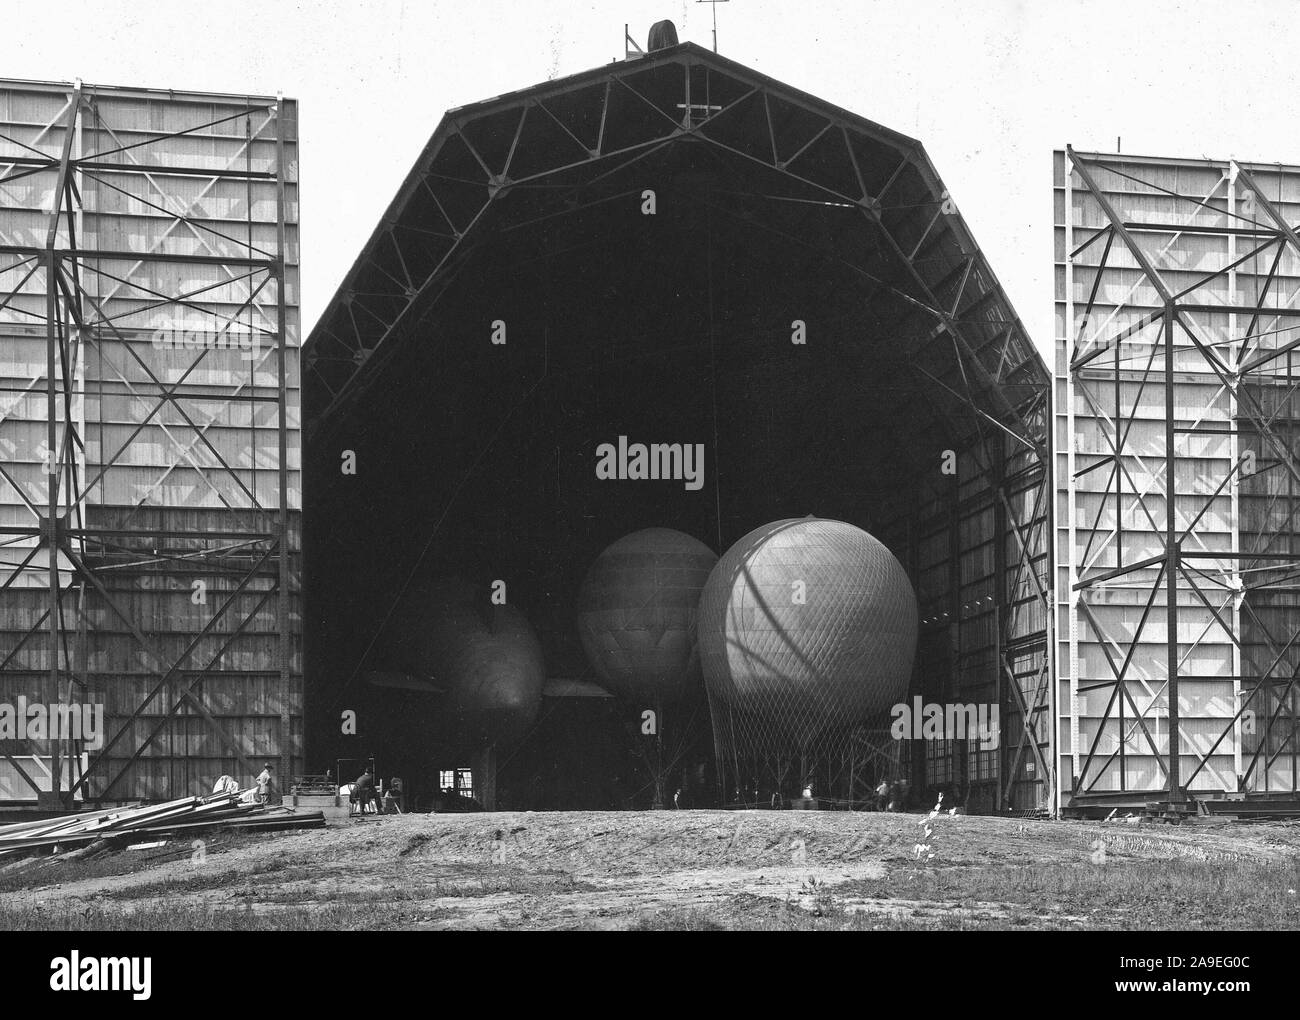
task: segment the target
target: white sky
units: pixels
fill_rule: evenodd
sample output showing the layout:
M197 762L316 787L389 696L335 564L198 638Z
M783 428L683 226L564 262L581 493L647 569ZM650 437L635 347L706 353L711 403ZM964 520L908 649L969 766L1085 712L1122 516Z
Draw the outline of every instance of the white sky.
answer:
M717 7L721 54L922 141L1040 349L1050 351L1052 329L1051 152L1069 142L1081 149L1113 151L1120 135L1123 152L1299 163L1300 7L1292 0L1234 0L1230 3L1129 0L842 0L732 0ZM579 2L366 0L362 2L171 0L157 5L106 0L0 0L0 76L206 91L283 93L300 101L303 322L309 331L446 109L607 63L622 54L623 24L642 44L653 20L672 18L682 39L710 46L710 5L689 0Z

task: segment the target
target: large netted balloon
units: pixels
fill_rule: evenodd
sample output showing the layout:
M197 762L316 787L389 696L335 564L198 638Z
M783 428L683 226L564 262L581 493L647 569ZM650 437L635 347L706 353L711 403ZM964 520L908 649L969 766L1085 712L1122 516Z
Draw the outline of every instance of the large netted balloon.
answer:
M903 568L885 546L862 529L840 521L807 518L778 521L750 532L728 550L708 577L699 608L699 648L719 745L737 757L778 753L810 754L835 735L880 718L907 695L917 640L918 613L915 595Z
M577 628L590 665L599 683L615 695L646 708L660 701L676 701L699 690L700 674L694 650L696 613L701 591L718 557L706 545L685 533L665 528L649 528L627 535L605 548L588 572L578 595Z

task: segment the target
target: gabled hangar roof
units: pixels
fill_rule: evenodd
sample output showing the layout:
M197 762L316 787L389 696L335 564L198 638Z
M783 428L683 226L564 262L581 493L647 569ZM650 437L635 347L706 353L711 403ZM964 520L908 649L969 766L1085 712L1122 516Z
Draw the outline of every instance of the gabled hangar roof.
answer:
M759 175L766 192L783 191L757 210L735 205L742 188L715 196L734 205L732 212L785 238L831 253L875 286L862 315L910 340L901 355L923 395L920 413L942 423L945 434L965 441L998 429L1046 460L1045 406L1051 377L919 142L690 43L684 44L448 111L305 344L308 441L328 432L398 350L486 236L552 220L606 195L611 182L630 165L678 143L693 143L728 161L730 173ZM900 419L916 421L918 402L914 393L901 396L895 409Z

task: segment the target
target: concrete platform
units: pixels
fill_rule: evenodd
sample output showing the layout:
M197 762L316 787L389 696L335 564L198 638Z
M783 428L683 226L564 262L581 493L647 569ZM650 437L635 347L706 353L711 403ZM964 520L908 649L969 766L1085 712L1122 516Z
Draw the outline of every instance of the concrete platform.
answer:
M284 797L282 805L298 813L321 812L325 818L326 825L330 827L345 826L349 823L350 804L341 795L317 794L289 794Z

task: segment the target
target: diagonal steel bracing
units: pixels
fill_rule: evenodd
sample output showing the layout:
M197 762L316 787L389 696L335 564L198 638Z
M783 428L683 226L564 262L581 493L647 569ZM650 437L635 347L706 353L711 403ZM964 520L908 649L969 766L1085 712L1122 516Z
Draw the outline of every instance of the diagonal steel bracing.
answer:
M7 602L28 607L36 584L44 588L44 606L0 660L0 679L9 691L41 666L50 695L71 701L102 693L105 680L86 668L103 619L116 620L154 667L157 684L127 715L79 777L62 784L63 759L79 749L69 742L53 751L50 771L55 798L138 796L142 780L133 776L177 712L187 706L251 777L253 744L214 715L199 692L219 678L239 676L234 652L255 630L275 633L279 648L266 666L279 674L279 774L291 777L294 545L288 441L290 390L291 213L287 191L295 176L287 148L284 103L152 93L144 101L176 104L170 123L199 112L180 129L142 132L134 123L114 122L114 112L140 100L138 92L77 86L64 92L59 113L42 129L15 141L25 155L1 158L0 204L15 200L7 184L40 174L54 181L41 245L0 234L0 253L11 260L0 275L0 328L45 334L45 371L34 371L28 391L44 391L45 483L36 483L18 467L0 466L0 473L33 523L3 530L19 554L0 576L0 619L8 619ZM231 584L177 657L164 651L157 622L137 615L133 584L157 591L189 583L190 576ZM200 320L207 339L173 370L149 353L152 318L163 311ZM236 330L256 334L264 351L227 384L214 384L211 352ZM218 420L243 408L250 424L275 436L275 453L236 455ZM165 437L174 458L133 503L121 493L133 464L149 463L152 435ZM169 476L186 470L208 494L197 524L168 507ZM130 203L151 224L144 245L133 246L101 227L115 203ZM272 188L274 245L254 239L253 184ZM140 714L169 685L180 695L140 744L133 743ZM196 136L217 154L207 166L169 156L170 149ZM105 399L139 416L120 424L122 439L106 443ZM247 216L215 214L208 203L230 200L237 193ZM34 791L39 785L7 752L7 764ZM219 645L195 668L187 659L220 636ZM99 359L94 391L88 386L87 352ZM253 413L270 402L276 414L269 426ZM275 482L259 490L255 477L269 469ZM84 406L93 395L101 420L89 419ZM94 206L83 203L88 193L113 199ZM9 454L37 454L0 445Z
M1283 248L1300 255L1300 237L1246 168L1230 162L1210 193L1197 199L1162 186L1116 157L1084 156L1066 148L1067 167L1106 222L1070 251L1069 259L1081 258L1105 233L1106 251L1088 267L1094 274L1070 353L1071 386L1084 400L1110 447L1110 497L1095 504L1085 542L1090 551L1108 511L1123 528L1123 499L1146 518L1149 534L1160 542L1159 552L1126 562L1122 530L1108 534L1118 563L1108 569L1094 566L1107 546L1083 557L1070 612L1100 646L1114 675L1115 691L1096 725L1098 738L1115 715L1121 727L1117 751L1101 756L1096 742L1079 756L1075 791L1087 792L1127 744L1123 708L1128 704L1145 733L1144 716L1126 699L1125 680L1158 592L1164 602L1169 748L1162 754L1146 739L1166 779L1165 791L1174 803L1206 772L1214 755L1234 748L1241 769L1229 791L1271 787L1256 775L1261 760L1271 765L1295 742L1295 718L1287 709L1297 675L1288 657L1300 636L1300 619L1293 618L1279 638L1271 630L1283 620L1273 609L1267 623L1254 603L1300 566L1300 554L1284 532L1295 520L1295 484L1300 481L1300 463L1286 436L1295 426L1288 408L1300 383L1292 374L1290 354L1300 343L1285 338L1296 294L1271 309L1266 302L1279 290ZM1179 682L1203 679L1184 665L1207 636L1227 643L1242 664L1241 693L1230 717L1196 749L1180 722ZM1265 490L1264 520L1282 503L1283 531L1268 530L1268 546L1281 547L1276 554L1263 554L1265 530L1248 534L1245 522L1232 519L1233 536L1252 552L1207 545L1230 498L1235 512L1240 491L1280 471L1281 477ZM1106 300L1115 307L1084 349L1083 341L1117 237L1160 303L1154 309L1135 304L1136 282L1118 302L1111 292ZM1248 470L1246 458L1233 454L1220 472L1199 482L1195 493L1180 485L1178 471L1193 443L1231 443L1231 449L1253 437L1273 461ZM1188 219L1124 216L1097 175L1103 170L1193 208ZM1089 600L1107 589L1147 592L1146 606L1135 632L1113 636ZM1125 448L1153 388L1164 399L1163 452L1158 464ZM1174 243L1194 234L1226 238L1227 258L1205 270L1192 270ZM1242 762L1242 719L1266 688L1278 692L1261 737ZM1210 379L1219 389L1200 413L1190 415L1174 403L1184 379ZM1147 361L1140 373L1120 358L1121 345L1158 323L1160 335L1145 342ZM1216 314L1228 317L1226 339L1218 339L1201 317ZM1092 391L1110 388L1116 397L1113 417L1102 408ZM1235 282L1242 272L1255 282L1255 296L1243 302ZM1223 591L1224 605L1216 606L1202 589L1202 580ZM1080 471L1071 479L1069 513L1075 515L1074 483L1105 460ZM1266 648L1273 661L1266 669L1256 662L1252 647ZM1125 473L1128 459L1150 480L1144 485ZM1123 312L1140 316L1117 331L1109 325ZM1247 190L1220 197L1210 197L1230 182ZM1111 647L1129 649L1117 668ZM1155 247L1170 269L1160 269L1150 251ZM1118 403L1122 386L1133 394L1126 406ZM1163 373L1151 372L1157 353L1163 358ZM1195 765L1184 776L1181 760L1190 756ZM1224 407L1233 415L1226 426L1218 423ZM1260 400L1267 395L1277 399L1272 412ZM1202 297L1216 287L1229 298ZM1279 666L1292 675L1272 679ZM1233 332L1239 318L1247 324L1243 332ZM1249 645L1242 636L1245 626L1253 636ZM1152 485L1162 467L1163 486Z

